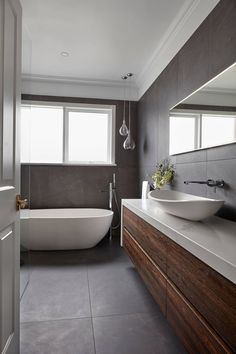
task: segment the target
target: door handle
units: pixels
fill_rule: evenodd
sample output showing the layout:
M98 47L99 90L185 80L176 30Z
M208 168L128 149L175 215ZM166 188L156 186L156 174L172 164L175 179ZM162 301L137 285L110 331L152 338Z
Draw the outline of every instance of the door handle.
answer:
M28 206L28 202L27 199L22 199L20 195L16 195L16 210L18 210L26 208Z

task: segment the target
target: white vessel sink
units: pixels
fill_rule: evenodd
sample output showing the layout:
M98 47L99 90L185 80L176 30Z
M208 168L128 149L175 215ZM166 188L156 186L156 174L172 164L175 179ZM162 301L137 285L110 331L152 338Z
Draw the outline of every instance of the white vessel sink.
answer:
M168 213L188 220L197 221L202 220L206 218L215 214L220 208L224 204L224 200L218 200L200 197L189 194L184 193L170 190L154 190L148 193L148 198L153 200L157 202L159 207L164 211Z

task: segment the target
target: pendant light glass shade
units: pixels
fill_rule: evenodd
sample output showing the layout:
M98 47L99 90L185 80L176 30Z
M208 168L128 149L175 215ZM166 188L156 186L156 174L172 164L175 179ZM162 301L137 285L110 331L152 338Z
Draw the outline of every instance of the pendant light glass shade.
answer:
M131 134L129 130L128 135L126 139L123 144L124 149L127 150L134 150L135 148L135 143L131 135Z
M119 130L120 135L123 136L127 136L128 134L128 128L126 124L125 117L126 113L126 109L125 92L125 86L124 89L124 100L123 117L123 121L122 125ZM127 75L126 75L121 78L125 81L127 79Z
M127 136L128 134L128 128L127 128L125 120L124 119L121 128L120 126L119 132L121 136Z
M128 134L128 130L129 132L127 125L126 126L125 115L125 106L126 104L124 100L124 104L123 117L123 121L122 125L119 130L120 135L123 136L127 136Z

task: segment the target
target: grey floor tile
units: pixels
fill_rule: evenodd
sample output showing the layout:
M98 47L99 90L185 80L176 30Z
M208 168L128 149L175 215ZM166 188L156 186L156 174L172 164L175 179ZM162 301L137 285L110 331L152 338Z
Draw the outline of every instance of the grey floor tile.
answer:
M88 272L90 293L92 313L93 316L100 316L118 314L124 314L142 312L155 312L157 306L144 285L140 277L131 262L118 262L114 264L110 264L91 266L88 267Z
M96 343L96 354L154 354L185 353L145 286L123 249L119 245L119 238L112 241L104 240L94 249L79 251L55 252L31 252L32 270L29 284L22 298L21 305L21 354L90 354L94 353L93 331L90 318L91 314L90 305L90 298L93 316L102 316L94 318L94 327Z
M110 241L108 238L103 239L96 247L90 249L70 251L51 251L45 252L35 251L30 253L30 259L33 269L39 267L58 265L64 266L72 265L76 266L91 264L117 262L124 261L124 262L128 260L128 257L124 250L120 245L120 236L115 235Z
M85 319L67 320L27 323L21 324L21 354L95 354L91 319Z
M34 321L40 321L71 318L89 317L91 314L90 309L88 285L87 271L87 267L83 266L78 267L73 265L69 266L64 266L52 265L50 266L34 269L31 274L30 281L21 302L21 322Z
M96 354L182 354L186 353L184 349L162 315L160 313L156 315L146 314L137 314L117 316L99 317L93 319L94 332L95 338Z
M84 255L82 251L76 250L74 251L31 251L30 254L30 262L32 269L39 267L40 268L54 266L69 266L71 265L76 266L80 266L86 264L86 260Z
M120 237L115 236L112 240L106 239L104 240L98 245L94 248L88 250L84 250L82 255L86 258L87 264L91 265L100 264L107 264L121 262L129 262L129 258L124 250L120 245Z

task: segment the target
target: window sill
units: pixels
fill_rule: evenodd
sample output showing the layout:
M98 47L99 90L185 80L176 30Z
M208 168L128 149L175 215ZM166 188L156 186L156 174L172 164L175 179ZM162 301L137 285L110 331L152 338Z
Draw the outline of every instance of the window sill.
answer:
M27 162L29 163L23 162L25 163L21 163L21 165L25 165L46 166L73 166L94 167L92 166L97 167L115 167L118 165L116 164L102 164L82 163L84 164L80 163L39 163Z

